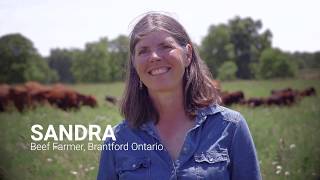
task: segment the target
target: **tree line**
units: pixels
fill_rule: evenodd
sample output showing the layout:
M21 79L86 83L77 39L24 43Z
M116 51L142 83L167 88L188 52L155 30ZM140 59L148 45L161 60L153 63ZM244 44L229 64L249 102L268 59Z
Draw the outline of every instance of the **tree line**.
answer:
M0 83L21 83L27 81L33 80L45 83L59 82L68 83L76 83L80 82L89 83L120 81L125 79L126 64L128 60L129 46L129 40L127 36L121 35L114 39L110 40L106 37L102 38L95 42L90 42L86 43L84 49L65 49L61 48L51 49L49 57L42 57L35 48L31 40L20 34L9 34L0 37ZM297 73L299 69L310 68L320 68L320 51L312 53L304 52L297 52L291 53L272 47L272 32L268 29L262 31L263 26L261 20L254 20L249 17L245 18L235 17L226 23L210 26L207 34L197 47L203 60L205 61L214 77L221 80L244 79L264 79L294 77Z

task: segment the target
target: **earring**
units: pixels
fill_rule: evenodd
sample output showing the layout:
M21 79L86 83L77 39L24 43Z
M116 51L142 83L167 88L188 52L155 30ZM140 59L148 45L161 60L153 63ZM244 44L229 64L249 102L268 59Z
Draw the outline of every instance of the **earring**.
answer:
M142 82L143 81L139 80L139 89L142 90L143 86Z

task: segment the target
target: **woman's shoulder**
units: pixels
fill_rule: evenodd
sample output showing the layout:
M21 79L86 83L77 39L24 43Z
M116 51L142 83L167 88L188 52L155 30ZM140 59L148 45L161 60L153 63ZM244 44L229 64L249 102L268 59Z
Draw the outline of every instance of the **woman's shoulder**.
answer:
M125 119L113 127L113 132L116 138L119 139L127 140L129 139L133 139L141 133L141 128L135 128L131 127L128 121L128 120Z
M218 114L219 116L217 117L223 121L227 121L232 123L236 123L236 124L241 121L245 121L244 118L241 113L235 110L231 109L227 107L222 106L218 104L212 104L204 108L201 108L198 113L201 116L208 116Z
M117 135L125 134L132 130L129 125L128 121L124 119L125 120L123 120L119 123L113 127L114 134Z

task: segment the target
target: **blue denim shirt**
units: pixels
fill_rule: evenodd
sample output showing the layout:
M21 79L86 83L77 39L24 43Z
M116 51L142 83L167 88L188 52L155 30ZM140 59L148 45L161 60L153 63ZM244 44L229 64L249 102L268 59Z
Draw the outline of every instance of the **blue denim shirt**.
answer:
M137 150L130 147L133 144L153 144L162 146L154 124L150 121L137 129L130 129L126 120L114 128L116 139L115 143L110 139L106 140L105 144L109 144L113 143L120 144L129 144L128 150L112 150L108 149L101 152L99 172L97 178L99 180L113 180L117 179L130 180L164 180L179 179L186 180L191 179L226 180L230 179L241 180L254 180L261 179L261 176L255 147L245 119L240 113L218 105L212 105L205 108L199 109L197 113L195 126L188 131L181 151L177 160L173 160L165 149L161 150L155 148L151 149Z

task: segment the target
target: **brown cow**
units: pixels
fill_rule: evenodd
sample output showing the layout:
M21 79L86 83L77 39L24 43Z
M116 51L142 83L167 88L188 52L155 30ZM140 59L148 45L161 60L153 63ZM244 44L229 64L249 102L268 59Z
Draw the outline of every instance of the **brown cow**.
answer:
M86 105L92 107L92 108L97 106L97 101L95 97L89 95L89 96L78 93L77 95L78 97L78 101L79 101L81 105Z
M56 106L61 109L66 110L73 108L79 108L79 102L77 98L77 92L61 84L55 84L49 92L45 94L45 96L49 102L51 104Z
M113 105L116 105L118 103L118 99L115 97L107 95L105 98L105 100Z
M316 91L314 87L311 87L307 88L299 93L299 95L303 97L308 96L312 96L316 95Z
M257 98L253 97L248 99L244 102L247 104L249 105L247 106L253 107L257 107L262 105L265 104L265 99L263 98Z
M21 85L17 85L12 87L11 86L9 93L10 91L9 96L10 98L13 102L17 110L21 112L26 108L30 107L31 103L30 93L29 95L28 91L25 86Z
M234 92L229 93L227 92L222 92L221 95L222 99L222 103L227 106L229 106L235 103L242 103L242 102L244 99L244 93L241 91L236 91Z
M25 86L28 90L28 92L30 95L32 105L43 104L48 102L46 96L50 91L51 89L51 87L42 85L40 83L36 82L28 82L24 84L26 85Z
M6 111L6 109L9 103L10 99L9 92L10 94L10 86L6 84L0 84L0 112L2 112Z

